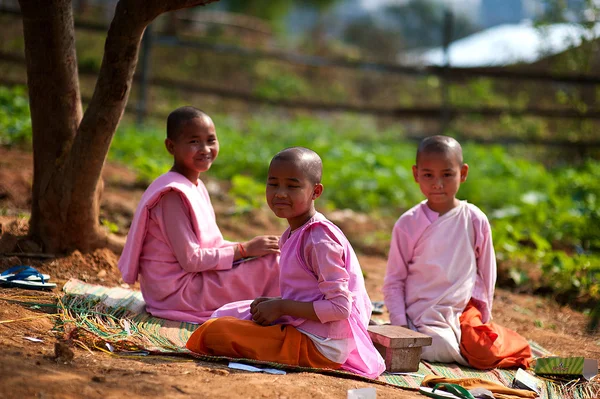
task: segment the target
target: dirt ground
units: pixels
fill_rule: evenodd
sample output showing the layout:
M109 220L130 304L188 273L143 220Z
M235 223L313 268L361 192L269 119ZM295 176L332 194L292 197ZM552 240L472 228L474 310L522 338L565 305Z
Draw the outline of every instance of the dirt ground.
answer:
M25 239L32 178L32 159L30 153L0 147L0 270L19 264L29 264L50 275L59 286L51 292L43 292L0 287L0 398L100 398L141 397L280 398L346 398L348 390L370 386L376 388L378 398L423 398L413 391L355 380L310 373L294 373L278 376L229 370L225 364L199 362L191 359L164 357L123 358L74 346L70 350L55 352L55 345L62 337L60 332L53 330L56 315L11 302L15 300L38 303L49 302L61 292L60 288L71 276L92 283L114 286L123 284L117 267L118 255L108 250L98 250L90 254L74 253L66 257L44 258L11 254L35 251ZM556 303L550 299L515 293L498 287L494 305L495 321L519 332L557 354L600 359L600 333L586 333L587 317L581 313ZM104 172L105 188L102 204L102 216L119 227L119 234L125 233L143 189L129 170L115 165L107 165ZM265 210L241 216L231 213L231 203L225 194L227 188L209 180L208 185L223 233L228 239L248 239L257 234L282 232L284 225ZM366 255L358 255L366 275L367 288L373 300L383 300L381 289L385 268L385 256L359 244L360 232L369 232L382 226L375 226L363 215L351 215L353 223L345 225L344 215L339 216L337 221L349 234ZM33 342L27 338L37 338L44 342Z

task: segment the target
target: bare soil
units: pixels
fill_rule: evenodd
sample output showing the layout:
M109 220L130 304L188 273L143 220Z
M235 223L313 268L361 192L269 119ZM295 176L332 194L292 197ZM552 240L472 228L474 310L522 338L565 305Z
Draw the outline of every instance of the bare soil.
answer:
M35 245L26 238L32 176L32 156L28 152L0 147L0 270L19 264L29 264L50 275L58 286L52 293L0 287L0 398L104 398L137 397L286 398L346 398L348 390L371 386L376 388L378 398L422 398L414 391L314 373L290 373L280 376L242 372L228 369L224 364L209 363L188 359L165 357L121 358L98 351L88 351L77 346L59 345L57 350L54 345L63 338L61 332L54 330L55 313L17 304L13 300L41 303L51 302L66 281L73 277L92 283L114 286L123 284L117 267L118 255L108 250L100 250L87 254L76 252L69 255L51 258L29 257L19 253L36 251ZM551 299L516 293L498 287L494 307L495 321L517 331L557 354L600 359L600 332L586 332L587 317L582 313L558 304ZM143 190L132 172L120 166L108 164L104 170L105 190L102 203L102 217L117 226L120 234L126 234L130 220ZM223 233L229 239L248 239L258 234L282 232L284 225L264 209L239 216L232 212L232 204L226 195L226 185L208 179L208 184ZM383 227L363 215L340 215L336 221L346 230L360 252L359 257L366 276L367 288L373 300L383 300L381 289L386 261L380 249L388 245L361 245L360 234L368 234ZM32 342L26 338L38 338L44 342ZM391 230L391 220L386 227Z

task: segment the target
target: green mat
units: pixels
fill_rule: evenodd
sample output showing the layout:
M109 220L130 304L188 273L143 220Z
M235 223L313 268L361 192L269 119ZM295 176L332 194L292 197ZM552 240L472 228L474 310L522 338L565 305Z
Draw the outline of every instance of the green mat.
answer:
M63 311L60 320L68 331L71 339L87 347L111 352L120 355L137 355L160 354L192 356L204 361L215 362L234 361L254 364L267 365L271 368L321 373L417 390L426 374L454 378L464 378L473 377L485 379L509 387L514 377L515 370L498 369L483 371L453 364L421 362L418 372L398 375L385 372L376 380L365 378L352 373L338 370L327 370L293 366L250 359L236 359L220 356L205 356L196 354L186 349L185 344L192 333L197 328L197 324L166 320L151 316L145 310L145 305L141 292L118 287L112 288L84 283L72 278L63 287L64 294L58 302ZM550 380L543 380L544 384L540 399L556 399L560 398L585 399L594 397L583 384L562 385ZM551 354L531 341L532 351L536 357L546 356Z

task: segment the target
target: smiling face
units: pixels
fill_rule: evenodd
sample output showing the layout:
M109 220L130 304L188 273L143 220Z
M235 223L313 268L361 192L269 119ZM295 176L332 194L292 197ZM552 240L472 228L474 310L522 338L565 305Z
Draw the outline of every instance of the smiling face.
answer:
M419 155L418 164L413 166L413 173L415 181L419 184L421 191L427 198L427 204L433 211L438 212L440 216L457 206L459 201L455 198L461 184L466 180L468 172L468 165L461 163L456 153L452 151L445 151L443 152L425 152Z
M271 163L269 168L266 192L266 198L269 206L276 216L287 219L292 231L301 226L315 214L314 202L313 201L321 195L323 188L322 184L311 181L306 174L306 166L300 160L294 160L274 159Z
M200 173L207 171L218 156L219 148L219 144L214 124L208 116L203 116L191 119L181 124L174 138L167 138L165 141L166 149L174 156L174 163L172 170L182 174L192 182L196 183Z

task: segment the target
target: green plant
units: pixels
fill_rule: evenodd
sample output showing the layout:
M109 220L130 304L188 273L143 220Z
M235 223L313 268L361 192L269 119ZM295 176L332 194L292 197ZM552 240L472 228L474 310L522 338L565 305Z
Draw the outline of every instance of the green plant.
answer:
M236 210L239 213L243 213L263 206L265 193L265 185L257 182L252 178L244 175L238 174L231 179L232 186L229 193L234 199Z
M260 97L271 99L275 99L301 97L309 93L309 86L306 81L296 74L289 72L275 64L268 62L262 62L257 65L256 72L259 81L254 88L254 93Z
M31 123L28 99L26 95L26 88L22 86L15 86L11 88L0 86L0 144L30 144L32 139Z
M117 224L108 220L109 219L101 219L101 225L108 230L108 232L112 233L114 234L119 232L119 228Z

